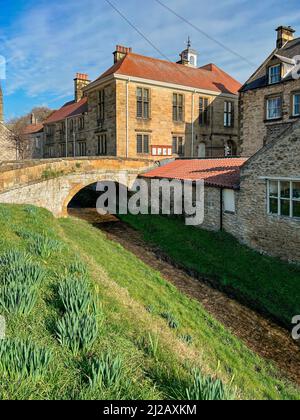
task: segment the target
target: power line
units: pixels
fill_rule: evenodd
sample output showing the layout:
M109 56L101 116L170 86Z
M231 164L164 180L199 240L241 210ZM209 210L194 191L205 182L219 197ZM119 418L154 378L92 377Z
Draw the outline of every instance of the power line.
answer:
M175 63L160 50L146 35L131 21L109 0L105 0L111 7L114 10L125 20L128 24L151 46L166 60L175 67L176 65L176 70L180 72L184 77L190 79L193 83L194 81L189 73L190 72L184 72L180 67L182 66L179 66Z
M152 41L129 20L110 0L104 0L126 21L145 41L149 44L163 57L168 61L171 62L171 60L158 48L156 46Z
M256 65L253 63L245 57L240 54L213 37L195 25L187 19L182 16L173 9L168 6L160 0L154 0L160 5L181 20L190 26L195 30L210 40L214 42L224 49L226 50L240 59L244 61L248 64L252 66Z
M166 60L175 67L176 65L176 70L180 72L185 78L189 78L192 82L193 80L190 75L186 72L185 72L175 63L158 48L141 30L139 30L137 26L131 21L109 0L104 0L128 23L128 24L152 47Z

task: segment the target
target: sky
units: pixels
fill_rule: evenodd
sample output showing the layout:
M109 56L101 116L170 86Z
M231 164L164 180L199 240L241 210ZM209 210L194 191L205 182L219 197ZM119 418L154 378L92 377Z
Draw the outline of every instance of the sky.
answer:
M6 60L6 79L1 81L4 95L5 120L28 113L34 106L47 106L53 109L57 109L73 97L73 80L76 73L88 73L92 81L112 65L112 54L117 44L133 47L134 52L158 58L166 57L175 63L179 58L179 54L185 47L188 36L191 37L193 48L199 52L199 66L212 62L226 71L242 83L248 78L275 47L276 39L275 28L281 25L290 25L300 32L300 13L299 0L213 0L161 0L200 30L196 30L161 6L156 0L110 0L147 38L155 47L151 45L139 34L104 0L0 0L0 55ZM0 58L0 76L4 77L3 66ZM220 46L218 42L224 44L226 48Z

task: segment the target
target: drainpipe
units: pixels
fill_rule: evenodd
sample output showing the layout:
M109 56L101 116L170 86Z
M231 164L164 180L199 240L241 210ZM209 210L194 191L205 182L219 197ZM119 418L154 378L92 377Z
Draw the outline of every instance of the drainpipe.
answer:
M130 157L129 156L129 88L130 78L128 78L128 79L126 82L126 158Z
M223 231L223 188L220 188L220 231Z
M75 159L76 156L76 134L74 129L73 135L73 153ZM73 127L74 128L74 124Z
M66 158L68 158L68 118L66 118L65 123L65 133L66 149Z
M192 132L192 137L191 146L192 148L191 155L192 159L194 156L194 96L196 92L195 90L192 94L192 109L191 114L192 122L191 126Z

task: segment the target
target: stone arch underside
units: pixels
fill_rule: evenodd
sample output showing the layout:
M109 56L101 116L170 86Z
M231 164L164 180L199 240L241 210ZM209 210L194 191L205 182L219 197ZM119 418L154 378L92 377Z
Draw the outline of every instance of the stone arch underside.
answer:
M0 191L0 203L17 204L29 204L44 208L50 211L56 217L67 217L68 204L77 193L84 188L94 183L106 181L113 181L124 185L131 188L138 176L138 171L123 173L125 172L111 172L106 171L98 172L69 175L21 186L2 193Z

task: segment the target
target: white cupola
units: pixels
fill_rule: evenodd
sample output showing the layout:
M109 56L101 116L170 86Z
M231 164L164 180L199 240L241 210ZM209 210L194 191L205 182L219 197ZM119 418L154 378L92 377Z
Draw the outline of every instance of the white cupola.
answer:
M180 54L181 60L177 63L180 64L196 68L198 65L198 52L191 48L191 41L189 36L187 43L187 48Z

